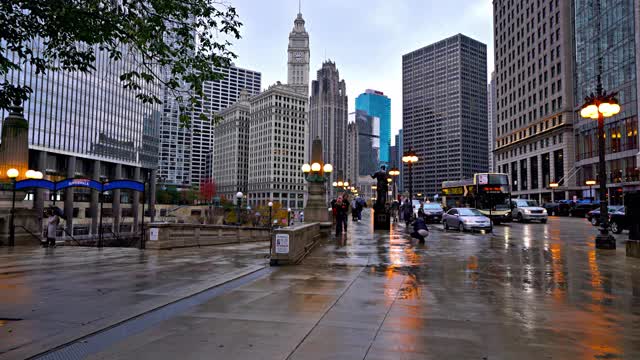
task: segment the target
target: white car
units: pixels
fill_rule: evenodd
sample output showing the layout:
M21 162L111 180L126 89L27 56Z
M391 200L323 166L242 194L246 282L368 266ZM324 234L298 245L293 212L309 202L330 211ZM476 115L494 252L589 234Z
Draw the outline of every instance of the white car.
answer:
M512 218L517 221L522 223L532 221L539 221L542 223L546 223L548 218L547 212L545 208L539 206L535 200L521 199L511 199L512 209Z

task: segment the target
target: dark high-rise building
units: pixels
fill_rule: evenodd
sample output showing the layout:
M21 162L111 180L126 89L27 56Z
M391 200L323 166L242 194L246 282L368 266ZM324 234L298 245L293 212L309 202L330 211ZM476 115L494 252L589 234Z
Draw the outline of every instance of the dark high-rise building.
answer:
M513 196L549 201L552 195L549 186L550 182L560 182L560 188L555 193L556 198L567 196L565 191L575 185L575 176L571 173L575 162L573 129L574 109L573 77L574 73L572 15L573 17L572 0L532 1L493 0L495 67L496 107L496 140L494 153L497 171L509 174ZM589 21L581 18L576 21Z
M636 54L639 50L636 44L636 34L640 29L635 28L634 6L639 7L637 0L601 0L599 10L595 8L598 2L590 2L580 1L575 3L575 70L575 106L580 108L586 96L595 92L600 58L602 86L606 92L616 92L621 108L620 113L605 120L605 152L607 156L607 180L610 202L622 204L623 185L640 184L640 172L638 168L638 79ZM590 197L589 188L585 184L585 180L598 180L597 121L578 117L574 129L576 144L576 156L575 161L578 192L578 197Z
M329 183L333 183L339 174L345 175L346 169L346 154L348 110L348 100L345 81L340 79L339 72L334 62L326 61L317 73L317 79L312 82L311 89L309 123L309 137L306 142L310 145L317 136L322 140L324 161L332 164L335 170L331 175ZM331 191L334 188L329 186L327 190Z
M420 159L413 167L413 193L423 193L430 198L440 192L443 181L472 177L474 173L488 171L487 126L487 62L486 45L463 35L459 34L409 53L403 56L403 146L405 151L412 148ZM408 183L408 172L404 171L405 183Z
M377 171L380 147L380 139L378 121L378 117L369 116L365 111L355 110L357 111L349 114L350 120L348 121L356 123L358 132L358 174L361 176L369 176Z

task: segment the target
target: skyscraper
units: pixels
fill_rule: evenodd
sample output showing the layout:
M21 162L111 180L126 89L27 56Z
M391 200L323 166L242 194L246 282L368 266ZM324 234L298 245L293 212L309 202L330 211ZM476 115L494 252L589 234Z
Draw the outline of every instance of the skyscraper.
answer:
M360 176L368 176L374 173L378 168L378 163L380 148L379 118L368 115L366 111L357 110L349 115L349 123L355 123L357 127L358 137L358 171Z
M496 131L496 99L495 76L495 72L491 72L491 80L487 87L487 98L488 102L487 106L488 110L488 151L489 171L494 172L496 167L495 162L493 151L495 147Z
M250 105L248 93L243 89L237 102L219 113L223 120L214 128L213 155L213 178L216 184L216 189L219 196L232 200L237 192L247 193L248 165L249 139Z
M300 11L294 22L294 26L289 36L288 53L288 85L292 87L298 93L308 96L309 92L310 53L309 36L305 28L305 22Z
M527 1L525 6L516 5L513 1L495 0L493 4L494 31L496 105L496 141L494 154L498 172L509 173L512 195L540 200L551 200L550 182L560 182L561 189L566 189L575 185L575 177L570 172L573 168L575 159L573 127L574 117L573 66L572 7L574 2L569 0L553 1ZM555 199L566 197L564 191L555 191Z
M161 126L161 138L159 172L159 177L163 183L187 187L198 187L203 180L211 176L206 173L206 154L213 150L213 131L214 125L211 120L222 110L228 107L237 101L241 90L246 90L250 96L260 93L261 87L261 74L255 71L234 67L217 69L225 77L221 80L204 82L204 96L201 100L201 105L188 114L191 120L191 125L189 129L179 126L180 107L173 99L166 97ZM200 119L200 113L205 114L209 120Z
M404 153L403 136L403 129L400 129L398 133L395 137L395 139L397 150L397 157L396 161L398 165L398 169L400 170L400 175L396 178L398 192L400 193L404 191L403 179L404 177L404 168L403 164L402 159Z
M586 96L595 92L600 63L603 89L607 92L616 92L621 108L620 113L605 120L605 152L607 156L607 185L609 192L609 201L614 204L622 204L623 186L640 182L640 172L638 168L638 91L637 54L640 50L636 43L636 37L640 29L634 27L636 22L634 12L639 5L637 0L610 1L602 0L598 10L596 2L576 2L573 21L576 46L575 67L575 102L569 104L579 108L583 103ZM586 180L598 180L597 121L590 119L584 119L578 116L575 121L574 130L576 142L576 178L579 197L590 197L589 188L585 184Z
M347 125L346 148L346 168L345 175L346 179L350 179L354 186L358 186L359 168L359 155L358 157L359 145L358 128L356 122L351 122Z
M403 57L403 146L406 152L410 147L416 152L420 160L413 166L413 193L423 193L430 198L441 192L442 181L455 180L472 177L474 173L488 171L487 142L487 128L486 45L461 34L459 34L406 54ZM408 172L405 172L405 184L408 183Z
M284 208L288 207L299 210L304 207L305 184L301 166L303 165L307 148L305 131L307 126L308 106L308 97L296 91L289 86L278 83L265 91L251 98L250 103L248 189L248 201L251 206L264 205L271 201L280 202Z
M380 91L368 89L356 98L356 110L360 110L365 111L368 115L379 118L379 128L375 130L379 135L380 150L379 153L379 162L385 164L389 164L389 151L391 144L391 115L390 108L391 100Z
M318 137L322 140L324 161L332 164L335 170L331 175L329 183L333 182L339 174L346 172L346 144L348 113L348 98L346 94L346 88L345 81L340 79L338 70L334 62L326 61L317 73L317 79L312 82L310 102L309 137L306 142L310 144L312 140ZM328 187L329 193L334 188Z

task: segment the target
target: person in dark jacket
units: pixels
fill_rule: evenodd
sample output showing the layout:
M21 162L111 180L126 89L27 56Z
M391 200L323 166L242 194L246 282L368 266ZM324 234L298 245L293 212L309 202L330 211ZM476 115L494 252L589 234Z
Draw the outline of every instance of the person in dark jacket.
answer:
M426 224L423 218L422 217L418 217L415 221L413 226L413 230L415 230L411 234L412 237L418 239L420 243L425 243L425 237L428 236L428 229Z
M348 203L344 202L341 196L337 198L333 208L336 218L336 237L340 236L342 235L348 213Z
M408 228L409 224L410 225L413 215L413 210L412 205L408 199L407 198L402 206L402 210L403 218Z

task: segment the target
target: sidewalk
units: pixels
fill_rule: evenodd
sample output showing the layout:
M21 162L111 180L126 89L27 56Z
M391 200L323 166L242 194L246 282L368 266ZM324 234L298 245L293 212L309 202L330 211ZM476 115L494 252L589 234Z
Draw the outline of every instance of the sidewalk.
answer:
M587 223L555 218L547 224L518 224L496 227L494 235L432 231L425 245L420 245L408 237L402 224L390 232L372 232L369 221L350 225L346 241L329 239L318 247L298 266L276 268L267 275L221 295L91 357L95 359L305 359L457 359L586 359L599 358L636 359L640 357L640 311L640 261L624 257L624 249L612 252L600 252L593 248L594 229Z
M53 249L31 248L0 248L0 359L23 359L56 347L180 299L263 268L268 265L267 261L268 243L249 243L236 245L181 249L169 251L142 251L131 248L118 248L60 247Z

